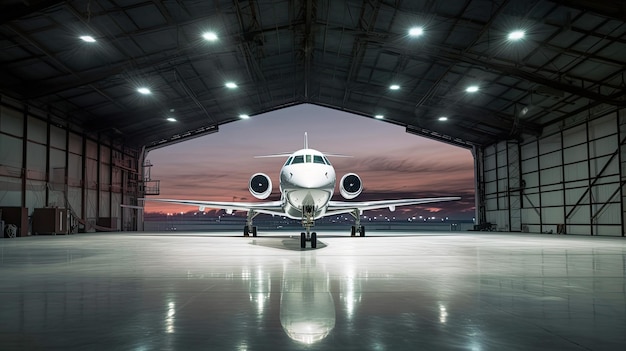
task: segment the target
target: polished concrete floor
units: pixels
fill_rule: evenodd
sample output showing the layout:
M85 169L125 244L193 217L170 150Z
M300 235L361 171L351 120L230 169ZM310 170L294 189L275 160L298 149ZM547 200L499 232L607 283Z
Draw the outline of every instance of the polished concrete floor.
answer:
M186 233L168 234L132 233L88 234L0 239L0 350L430 350L626 350L626 238L612 238L496 233L423 233L412 235L386 233L364 238L340 236L338 232L320 233L318 249L299 249L299 238L277 232L256 238L235 237L233 233Z

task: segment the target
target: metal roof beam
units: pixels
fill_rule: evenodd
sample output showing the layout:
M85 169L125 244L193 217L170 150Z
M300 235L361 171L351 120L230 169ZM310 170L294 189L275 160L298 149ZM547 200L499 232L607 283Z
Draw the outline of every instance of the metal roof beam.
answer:
M22 1L8 5L0 7L0 25L3 25L9 22L16 20L33 13L38 12L47 8L55 6L66 2L67 1L51 0L30 0L28 1Z
M626 21L626 2L622 1L591 0L590 0L550 0L558 4L584 11L589 11L603 16L621 21Z

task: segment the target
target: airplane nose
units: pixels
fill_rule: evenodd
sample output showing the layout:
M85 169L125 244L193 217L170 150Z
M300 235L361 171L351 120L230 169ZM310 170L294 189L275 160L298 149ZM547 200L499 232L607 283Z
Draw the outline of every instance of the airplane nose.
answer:
M305 188L311 189L316 188L320 188L326 186L330 181L329 177L327 172L312 172L310 173L303 174L294 179L294 184L300 187Z

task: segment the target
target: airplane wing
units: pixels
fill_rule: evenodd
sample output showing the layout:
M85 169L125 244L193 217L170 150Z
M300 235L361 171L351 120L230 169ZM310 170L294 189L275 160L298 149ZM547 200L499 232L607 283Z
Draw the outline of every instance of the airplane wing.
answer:
M200 211L204 211L205 208L220 209L228 211L247 211L252 210L257 213L261 213L273 215L285 215L281 201L261 202L223 202L209 201L189 200L167 199L151 199L143 198L139 200L148 201L165 202L175 204L195 206L199 208Z
M408 199L392 200L386 200L372 201L358 202L336 201L330 201L325 215L332 215L349 213L355 210L363 211L368 210L387 208L391 211L395 211L395 207L402 206L415 205L438 202L453 201L460 200L462 197L439 197L435 198Z

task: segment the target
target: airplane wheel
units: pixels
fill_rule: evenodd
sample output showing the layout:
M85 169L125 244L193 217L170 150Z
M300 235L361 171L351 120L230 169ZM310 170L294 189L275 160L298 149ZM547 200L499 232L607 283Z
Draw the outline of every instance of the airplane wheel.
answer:
M252 231L253 237L257 237L257 228L258 227L254 226L252 228L253 230Z
M361 237L364 237L365 235L365 226L360 226L359 232Z
M316 248L317 246L317 236L316 232L313 232L311 235L311 248Z
M250 236L249 235L249 229L247 225L245 226L244 227L243 232L243 236L246 237Z
M306 248L306 234L303 232L301 232L301 248Z
M356 234L356 226L352 226L351 229L351 236L355 236Z

